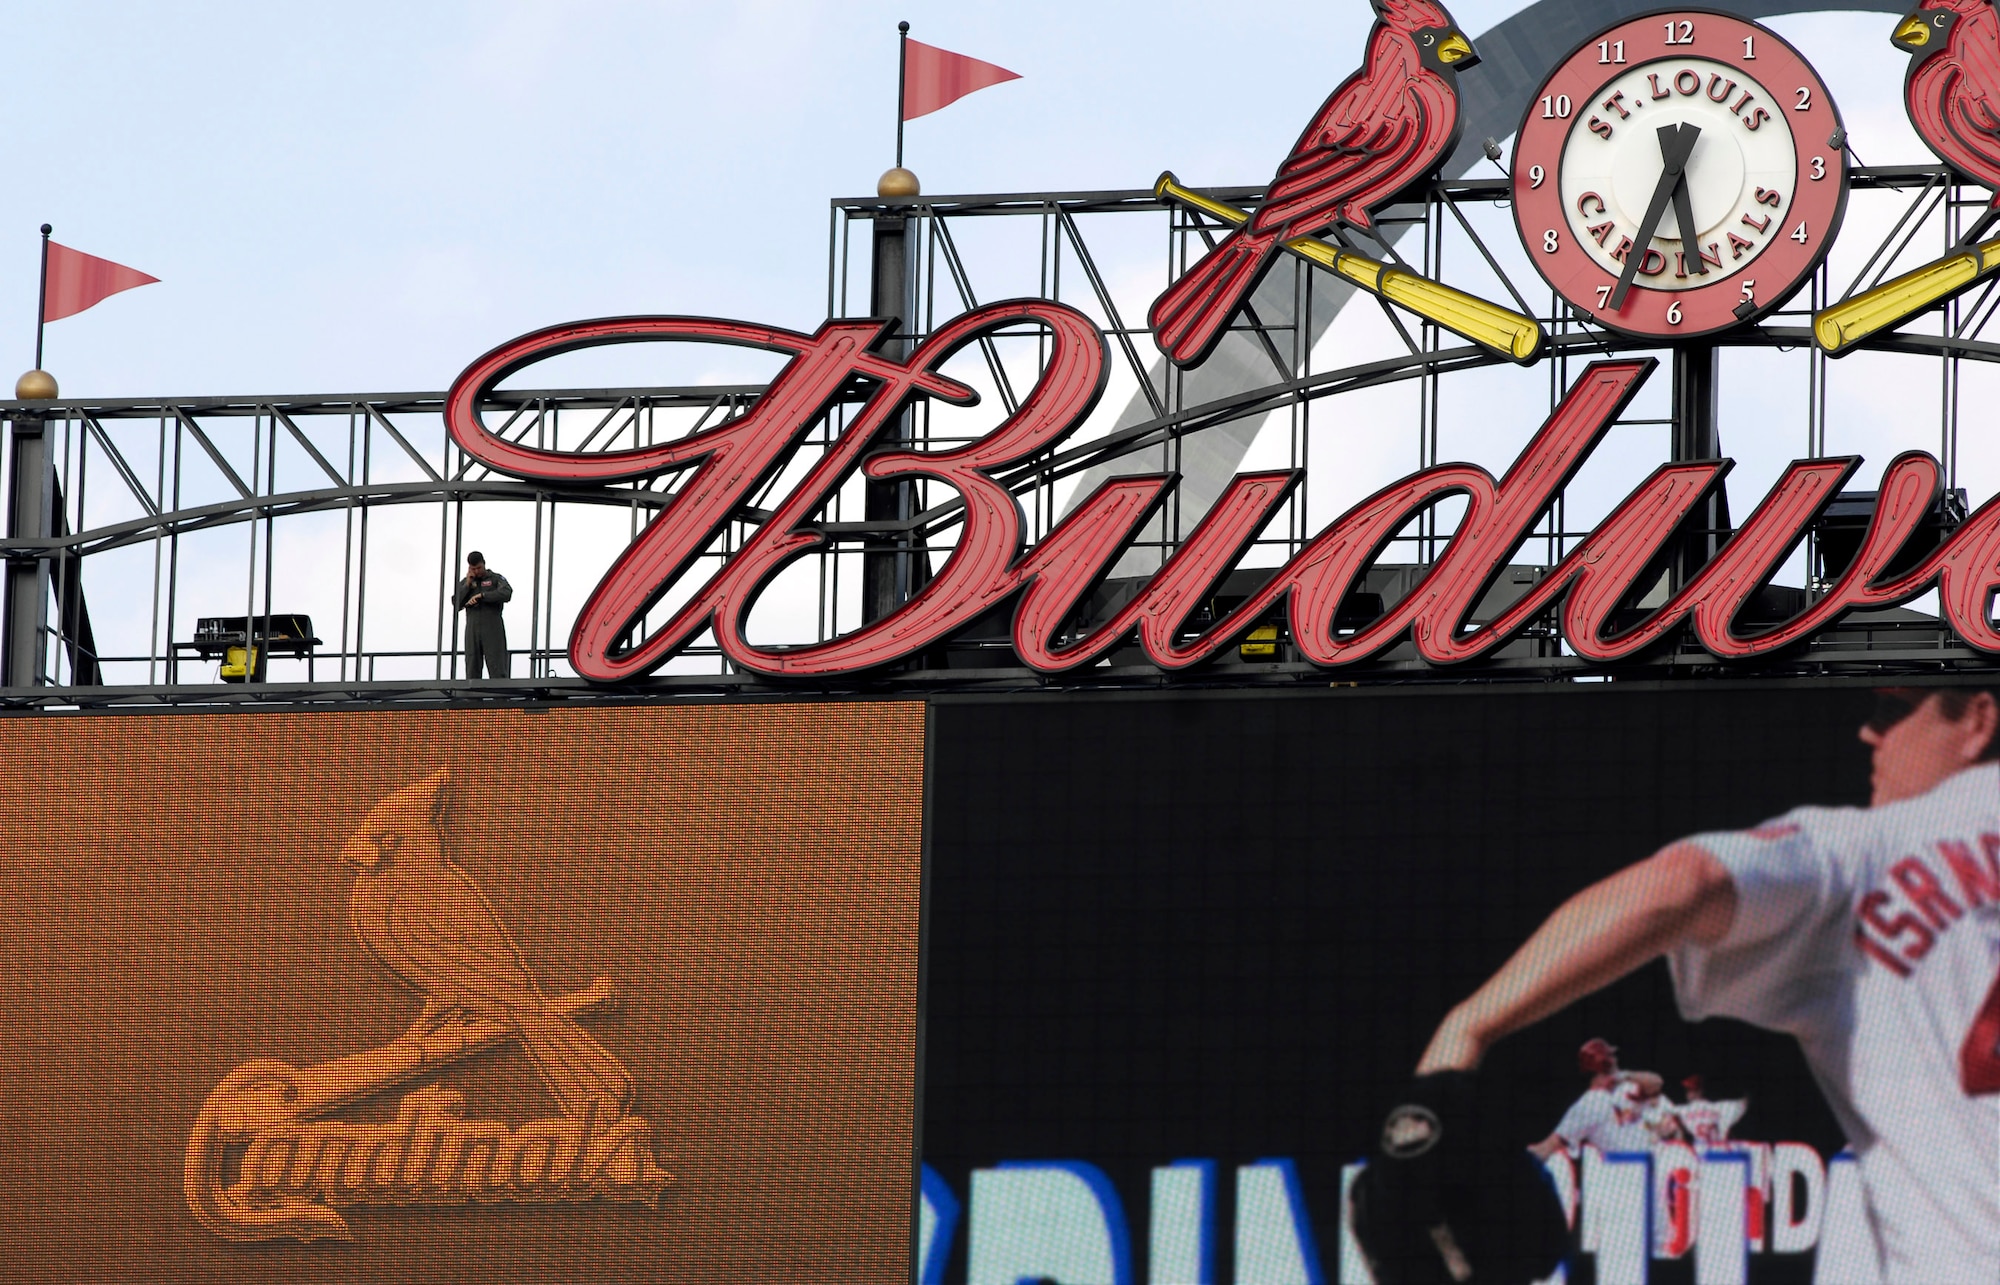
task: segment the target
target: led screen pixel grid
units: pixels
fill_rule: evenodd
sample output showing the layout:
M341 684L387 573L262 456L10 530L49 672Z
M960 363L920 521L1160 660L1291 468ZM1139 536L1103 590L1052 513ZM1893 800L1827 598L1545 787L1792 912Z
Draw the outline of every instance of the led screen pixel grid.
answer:
M1864 805L1870 798L1870 750L1856 738L1876 699L1865 685L1638 684L940 699L933 711L924 1138L930 1238L919 1279L954 1283L1042 1273L1062 1280L1353 1281L1363 1278L1342 1221L1345 1187L1438 1023L1570 895L1680 837L1711 828L1754 827L1801 804ZM1482 1124L1524 1145L1543 1139L1590 1082L1577 1071L1580 1045L1600 1035L1618 1046L1621 1066L1659 1072L1678 1105L1684 1075L1703 1074L1711 1098L1749 1099L1735 1138L1795 1147L1760 1157L1748 1280L1813 1281L1819 1255L1848 1254L1864 1218L1838 1126L1791 1038L1729 1020L1682 1022L1665 965L1657 963L1496 1047L1481 1076ZM1615 1265L1582 1254L1569 1279L1693 1281L1699 1254L1669 1234L1696 1194L1662 1181L1652 1254L1641 1244ZM1036 1231L1083 1212L1073 1238Z
M924 715L920 703L101 716L0 719L0 1091L0 1280L430 1280L881 1281L908 1277Z

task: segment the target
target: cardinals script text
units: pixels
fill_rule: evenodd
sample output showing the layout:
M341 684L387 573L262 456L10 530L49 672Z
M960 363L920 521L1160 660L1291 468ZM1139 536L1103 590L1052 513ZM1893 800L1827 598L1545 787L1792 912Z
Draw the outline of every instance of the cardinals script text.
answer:
M651 1160L651 1126L641 1118L619 1115L609 1104L595 1105L582 1116L536 1119L513 1128L499 1121L465 1119L462 1095L433 1085L403 1097L395 1120L379 1125L266 1117L249 1128L230 1094L241 1082L220 1088L205 1107L189 1146L187 1198L201 1223L230 1240L353 1238L338 1209L358 1205L463 1205L475 1202L579 1202L600 1199L656 1204L670 1178Z

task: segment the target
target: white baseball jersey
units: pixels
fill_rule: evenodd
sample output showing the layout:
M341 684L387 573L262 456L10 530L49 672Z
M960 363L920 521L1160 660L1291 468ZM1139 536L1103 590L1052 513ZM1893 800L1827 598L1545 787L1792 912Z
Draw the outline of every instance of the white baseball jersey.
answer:
M1607 1089L1593 1088L1586 1091L1566 1112L1554 1131L1572 1153L1588 1143L1604 1153L1650 1151L1656 1138L1646 1119L1650 1104L1642 1100L1635 1084L1626 1079Z
M1694 1143L1701 1146L1720 1146L1728 1141L1730 1132L1748 1108L1745 1100L1698 1100L1674 1107L1673 1112L1686 1136Z
M1656 1142L1669 1132L1669 1123L1675 1116L1675 1105L1662 1093L1654 1096L1644 1104L1640 1119L1647 1128L1649 1138Z
M1724 1015L1794 1035L1857 1155L1888 1282L2000 1282L2000 923L2000 766L1989 764L1962 771L1922 797L1871 809L1800 808L1751 831L1699 835L1692 839L1730 871L1737 894L1737 913L1725 938L1712 947L1683 946L1669 957L1680 1005L1688 1020Z

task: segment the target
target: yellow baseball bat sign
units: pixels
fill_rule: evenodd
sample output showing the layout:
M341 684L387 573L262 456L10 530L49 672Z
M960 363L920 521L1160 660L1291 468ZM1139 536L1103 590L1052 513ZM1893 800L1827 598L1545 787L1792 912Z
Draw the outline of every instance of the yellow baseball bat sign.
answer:
M1284 242L1284 248L1331 271L1360 288L1384 298L1443 327L1508 360L1527 365L1539 355L1545 336L1538 323L1532 318L1394 266L1379 262L1314 237L1297 237ZM1239 226L1248 222L1250 213L1183 187L1170 171L1156 181L1155 195Z
M2000 267L2000 238L1956 253L1882 283L1816 314L1813 323L1814 340L1830 356L1840 356L1869 336L1892 327L1966 289Z

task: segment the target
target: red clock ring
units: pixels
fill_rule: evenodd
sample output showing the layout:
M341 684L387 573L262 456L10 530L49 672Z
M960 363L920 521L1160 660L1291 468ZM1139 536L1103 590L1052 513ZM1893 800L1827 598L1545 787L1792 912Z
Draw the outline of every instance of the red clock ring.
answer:
M1681 7L1639 15L1592 35L1561 61L1528 105L1516 137L1513 167L1515 220L1525 248L1540 274L1562 298L1606 328L1638 336L1677 340L1697 338L1754 322L1785 304L1826 256L1839 230L1847 198L1845 134L1836 103L1809 62L1776 32L1740 17L1712 10ZM1746 125L1759 107L1767 110L1760 128L1784 127L1791 133L1795 150L1792 194L1782 213L1784 230L1752 260L1759 287L1747 308L1736 271L1725 272L1714 284L1668 291L1635 281L1621 309L1613 313L1600 287L1615 288L1618 278L1578 244L1563 192L1561 164L1572 134L1610 113L1596 98L1610 83L1637 67L1678 57L1740 67L1779 100L1765 103L1761 94L1745 111ZM1544 113L1543 102L1566 99L1574 105L1568 119ZM1625 63L1605 63L1622 41ZM1528 178L1537 165L1545 178L1538 188ZM1556 234L1554 251L1545 249L1551 230ZM1793 236L1802 225L1805 241ZM1679 321L1668 316L1677 304Z

